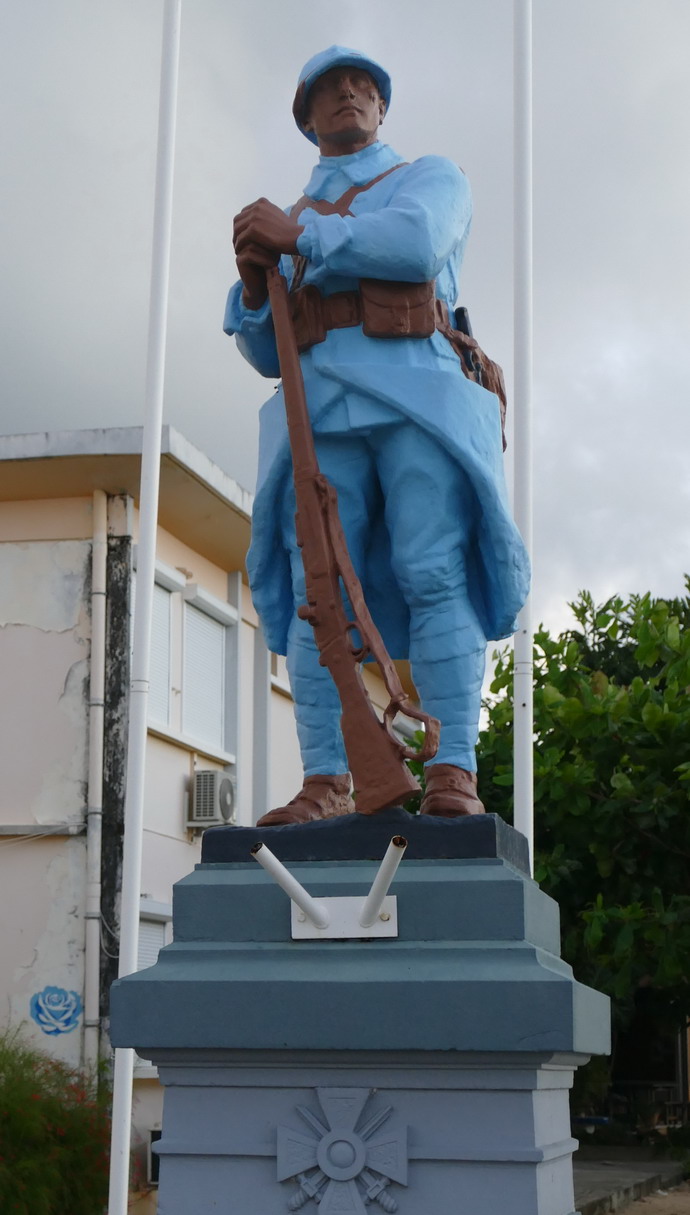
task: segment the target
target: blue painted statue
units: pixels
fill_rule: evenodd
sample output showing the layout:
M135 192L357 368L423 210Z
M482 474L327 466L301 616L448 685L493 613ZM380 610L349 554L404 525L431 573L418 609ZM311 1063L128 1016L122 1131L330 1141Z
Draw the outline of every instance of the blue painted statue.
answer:
M508 637L528 590L530 565L510 514L503 473L501 416L498 397L477 382L452 320L471 217L471 191L462 170L444 158L429 155L409 164L376 137L392 96L390 79L382 67L357 51L333 47L311 58L301 73L293 110L298 127L321 153L299 204L285 212L263 198L242 211L235 221L235 248L241 281L230 290L224 326L248 361L264 376L277 380L279 369L264 270L279 261L293 294L304 301L296 318L302 368L320 468L336 488L343 527L370 611L393 658L408 658L423 708L441 721L440 747L427 771L422 813L456 816L484 810L477 795L475 750L487 640ZM328 671L320 663L310 624L295 614L305 595L301 555L295 541L295 501L283 399L281 389L261 408L259 471L247 571L269 649L286 656L306 781L293 801L263 817L262 825L297 822L351 812L350 781L340 727L340 702Z

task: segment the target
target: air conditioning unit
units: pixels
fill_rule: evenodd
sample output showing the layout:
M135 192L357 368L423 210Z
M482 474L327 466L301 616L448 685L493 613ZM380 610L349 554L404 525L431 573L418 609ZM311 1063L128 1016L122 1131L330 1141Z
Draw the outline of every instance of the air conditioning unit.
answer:
M235 784L233 778L225 771L213 769L194 772L191 794L191 810L188 821L188 827L197 830L208 826L232 823L235 819Z

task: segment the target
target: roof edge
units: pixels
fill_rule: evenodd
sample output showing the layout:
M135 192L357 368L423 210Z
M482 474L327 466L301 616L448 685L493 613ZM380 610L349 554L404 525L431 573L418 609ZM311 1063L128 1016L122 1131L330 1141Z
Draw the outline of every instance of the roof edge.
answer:
M0 462L95 456L142 455L143 427L120 427L38 432L25 434L0 435ZM241 486L175 428L166 424L162 429L161 455L168 456L235 509L249 517L252 509L253 494Z

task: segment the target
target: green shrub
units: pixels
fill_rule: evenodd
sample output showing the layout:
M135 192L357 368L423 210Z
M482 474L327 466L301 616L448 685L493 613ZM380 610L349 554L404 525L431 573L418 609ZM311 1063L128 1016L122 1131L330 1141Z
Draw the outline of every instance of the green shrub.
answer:
M0 1034L0 1210L3 1215L101 1215L107 1202L109 1157L110 1122L108 1108L111 1095L104 1084L98 1085L92 1079L24 1043L18 1033Z

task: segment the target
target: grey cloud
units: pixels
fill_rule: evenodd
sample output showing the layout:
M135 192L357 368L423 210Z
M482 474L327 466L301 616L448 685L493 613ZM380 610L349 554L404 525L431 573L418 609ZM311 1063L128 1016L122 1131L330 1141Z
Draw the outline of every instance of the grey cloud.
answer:
M598 595L650 586L659 593L677 593L688 566L688 296L690 169L682 153L689 102L690 9L683 0L624 0L534 0L535 208L535 614L557 621L564 602L586 584ZM283 204L300 195L314 152L295 130L289 110L297 72L308 55L333 41L362 46L391 67L395 89L384 136L409 159L433 150L461 162L473 184L475 216L462 289L480 340L512 377L512 6L504 0L395 0L347 0L337 5L319 0L184 0L165 417L250 489L256 460L258 407L273 387L252 373L220 330L225 294L234 274L231 240L232 215L262 193ZM54 427L133 424L142 421L162 5L131 0L30 0L5 7L0 52L0 88L6 121L0 141L5 242L0 293L3 400L0 427L5 433Z

